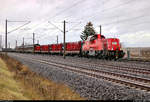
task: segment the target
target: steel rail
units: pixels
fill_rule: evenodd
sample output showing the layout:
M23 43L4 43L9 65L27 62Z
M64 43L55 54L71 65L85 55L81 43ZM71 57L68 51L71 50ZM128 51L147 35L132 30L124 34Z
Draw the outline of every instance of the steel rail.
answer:
M108 69L108 68L115 69L122 71L135 73L138 74L136 73L140 74L144 74L145 76L145 74L150 76L150 70L142 68L140 69L141 68L137 68L133 67L135 68L131 67L121 66L116 65L104 64L103 63L97 64L92 64L94 63L90 64L92 67L93 66L98 69L100 67L104 67ZM89 64L88 62L83 62L83 64L89 65ZM78 62L80 61L75 61ZM48 59L47 61L49 61ZM73 61L72 60L72 62L73 62Z

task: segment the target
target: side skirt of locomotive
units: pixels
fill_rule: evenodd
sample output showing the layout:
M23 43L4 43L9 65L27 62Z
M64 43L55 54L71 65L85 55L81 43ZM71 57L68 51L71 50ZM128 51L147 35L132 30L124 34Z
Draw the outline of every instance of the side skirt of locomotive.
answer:
M109 60L123 58L123 57L125 54L122 50L120 51L112 51L102 50L100 51L83 51L81 52L81 56L88 57L96 57L100 59L105 59Z

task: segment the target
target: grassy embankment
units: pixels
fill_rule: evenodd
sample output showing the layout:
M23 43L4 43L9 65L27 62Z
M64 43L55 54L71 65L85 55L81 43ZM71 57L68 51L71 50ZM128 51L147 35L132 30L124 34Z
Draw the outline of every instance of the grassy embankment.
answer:
M63 84L54 82L44 78L41 76L31 71L25 66L23 65L19 62L14 59L7 56L8 55L2 55L1 53L0 58L1 56L0 61L0 100L84 100L84 98L81 98L80 95L79 95L73 91L67 86Z

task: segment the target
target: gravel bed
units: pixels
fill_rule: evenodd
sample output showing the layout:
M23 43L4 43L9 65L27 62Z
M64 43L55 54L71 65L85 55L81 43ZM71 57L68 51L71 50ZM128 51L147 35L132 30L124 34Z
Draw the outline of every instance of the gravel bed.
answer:
M150 79L148 78L150 78L150 75L143 74L128 72L121 70L114 69L110 68L104 67L99 66L100 62L101 63L103 62L99 61L99 64L93 64L93 60L95 59L86 59L91 61L87 63L87 61L85 64L84 60L85 62L85 58L80 58L80 60L81 61L75 60L79 58L75 58L67 56L68 57L64 60L62 56L57 56L53 55L55 56L40 55L35 55L35 56L32 54L30 54L30 57L41 59L47 60L48 61L52 61L64 64L76 66L79 67L77 66L86 67L88 69L96 69L109 72L117 73L127 75L135 76L138 77L136 76L143 78L141 77L146 78ZM108 65L107 61L103 61L104 63L102 64L107 63ZM29 57L28 53L27 55L23 55L27 57L28 55ZM117 63L119 62L114 62ZM132 68L131 65L130 67ZM117 65L116 63L115 65Z
M97 99L104 100L116 99L121 100L128 100L126 99L135 100L149 100L150 98L150 93L126 87L126 86L119 85L106 81L89 77L84 76L77 73L72 72L60 69L56 67L41 63L33 61L31 61L28 59L24 59L17 57L12 54L9 54L9 55L23 63L31 68L31 70L40 74L47 78L56 82L59 82L64 83L72 88L83 97L90 99L97 100Z

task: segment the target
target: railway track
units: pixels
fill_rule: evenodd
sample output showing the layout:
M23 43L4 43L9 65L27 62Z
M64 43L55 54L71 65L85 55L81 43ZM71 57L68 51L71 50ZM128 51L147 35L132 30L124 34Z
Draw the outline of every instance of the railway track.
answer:
M52 66L56 66L56 67L64 70L64 69L69 71L84 75L90 77L101 79L102 79L112 82L118 83L129 87L133 87L137 89L144 90L149 92L150 90L150 80L145 78L137 77L129 75L125 75L111 72L98 70L96 69L87 69L86 67L76 66L65 64L57 62L44 60L40 59L33 59L33 58L18 56L21 58L25 58L30 60L39 62L45 64Z
M89 65L89 62L83 62L82 65L86 66L90 66L93 67L93 66L98 69L101 67L105 67L105 69L113 69L122 71L127 72L138 74L142 74L145 75L150 76L150 69L146 68L138 68L130 66L124 66L126 65L120 66L115 64L111 64L111 65L107 63L101 63L101 62L97 64L90 63ZM74 62L80 65L80 63L81 65L80 61L71 61L69 62ZM51 62L53 60L55 59L51 59ZM49 61L50 61L50 60L46 60Z
M136 62L137 64L137 62L145 64L150 64L150 60L139 59L129 58L131 59L124 58L126 59L121 59L117 61L121 61L126 62L124 61L129 62Z
M139 68L133 67L129 66L131 67L127 66L122 66L110 64L112 65L108 64L105 63L106 64L102 63L98 63L100 64L91 64L94 66L98 68L99 67L104 67L108 69L108 68L122 71L134 73L139 74L149 75L150 77L150 70L149 70L145 68ZM87 62L86 64L88 64ZM85 63L84 62L84 64L85 64Z
M150 65L150 60L146 60L138 59L132 59L134 58L130 59L124 58L126 59L120 59L116 61L114 61L115 62L125 62L132 63L134 65L135 64L136 66L137 62L139 64L143 64L144 66L149 65ZM105 61L104 59L99 59L97 60L103 61ZM98 58L94 58L96 61L97 59ZM105 60L107 61L111 61L110 60ZM72 57L71 55L70 57ZM86 58L85 56L84 58ZM94 57L90 57L92 58ZM110 62L113 62L113 61L112 61Z
M123 59L119 61L105 61L105 60L96 59L94 58L94 59L93 58L89 58L92 59L94 62L97 62L98 61L98 63L101 63L102 64L103 62L107 62L108 63L111 64L111 65L114 64L115 65L116 63L120 65L121 64L121 66L128 66L125 62L130 63L132 66L145 67L145 68L149 68L149 65L150 65L150 61L149 62L141 62L141 61L130 61L130 60ZM77 59L79 59L79 60L83 58L78 58L78 57L76 57ZM84 59L87 59L87 58L84 58ZM69 57L71 57L70 55ZM74 56L73 58L75 58ZM146 65L145 63L147 63ZM102 62L102 63L101 62ZM134 62L134 63L133 62ZM106 63L105 63L106 64ZM120 64L119 63L120 63Z

